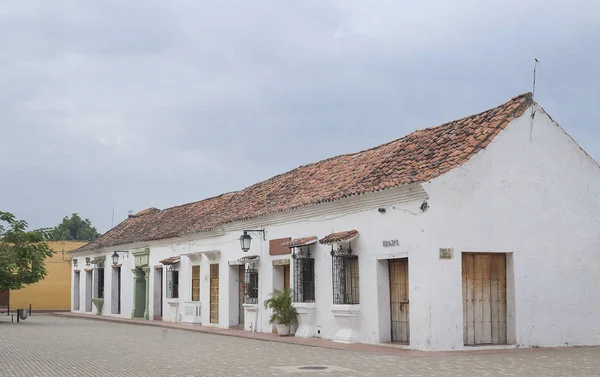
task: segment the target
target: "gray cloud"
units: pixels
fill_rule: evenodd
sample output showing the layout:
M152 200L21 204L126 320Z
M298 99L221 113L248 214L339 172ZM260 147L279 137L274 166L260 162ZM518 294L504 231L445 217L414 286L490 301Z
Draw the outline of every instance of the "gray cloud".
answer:
M600 13L600 2L590 1L448 1L399 2L395 1L317 1L295 2L255 1L198 2L193 0L132 2L56 0L22 1L0 5L0 112L3 116L0 143L0 172L3 178L0 207L29 220L34 227L51 226L73 211L91 219L104 232L110 227L113 206L118 223L130 209L137 211L152 206L162 208L241 188L294 167L334 155L360 150L394 139L419 128L435 125L497 105L517 94L530 90L533 57L540 58L536 99L596 160L600 159L599 102L600 30L596 15Z

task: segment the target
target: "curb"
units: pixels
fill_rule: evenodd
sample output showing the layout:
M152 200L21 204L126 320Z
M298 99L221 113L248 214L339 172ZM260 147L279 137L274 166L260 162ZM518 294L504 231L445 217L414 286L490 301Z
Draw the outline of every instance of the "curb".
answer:
M220 332L215 332L198 328L189 328L174 326L168 324L158 323L151 321L144 322L125 319L119 319L103 316L84 315L74 314L70 313L45 313L49 315L64 318L69 318L108 322L113 323L130 325L147 326L206 334L253 340L267 342L271 342L302 346L309 347L331 349L333 350L381 354L402 357L412 357L417 358L439 356L439 353L422 351L401 349L392 347L376 345L357 343L355 344L369 347L377 347L380 349L355 349L351 343L349 347L323 344L314 344L299 342L287 341L276 337L268 339L258 337L246 336L239 334L231 334Z
M479 349L443 351L427 351L404 349L386 345L380 345L364 343L342 344L335 343L331 341L332 344L322 343L324 344L307 343L300 341L290 341L285 339L298 339L294 337L274 337L270 338L247 336L242 333L235 334L203 329L198 327L173 326L170 322L142 321L110 317L106 316L86 315L70 312L54 312L52 313L39 313L39 315L47 315L64 318L78 319L107 322L127 325L148 326L166 329L178 330L197 333L246 339L265 342L273 342L308 347L329 349L343 351L358 352L410 358L419 358L453 356L463 356L494 355L511 353L530 352L537 352L545 350L561 350L583 348L600 348L600 346L581 346L559 347L529 348L522 348L518 347L503 349Z

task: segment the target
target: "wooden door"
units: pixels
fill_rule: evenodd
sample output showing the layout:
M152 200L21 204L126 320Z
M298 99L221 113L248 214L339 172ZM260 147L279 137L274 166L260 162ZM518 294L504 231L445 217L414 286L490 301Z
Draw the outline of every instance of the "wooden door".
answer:
M409 299L408 261L407 257L402 259L395 259L387 261L389 265L390 295L391 323L391 336L392 342L396 342L410 344Z
M5 291L0 291L0 308L6 308L7 312L8 311L10 300L10 291L8 290L3 290Z
M195 302L199 302L200 300L200 266L198 265L194 265L196 266L192 266L192 279L191 283L192 289L191 300Z
M501 253L494 254L472 253L462 253L462 260L464 343L466 345L495 344L507 344L506 286L506 255Z
M210 323L219 324L219 264L211 264L210 267Z
M290 266L289 264L283 266L283 273L284 285L284 289L289 289L290 287Z

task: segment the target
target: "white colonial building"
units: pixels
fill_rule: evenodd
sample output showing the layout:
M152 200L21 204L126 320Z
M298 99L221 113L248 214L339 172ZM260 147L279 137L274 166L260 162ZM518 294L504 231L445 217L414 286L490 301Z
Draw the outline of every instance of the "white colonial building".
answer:
M600 167L525 93L493 109L436 127L420 130L398 140L359 153L340 156L298 168L237 192L162 210L152 208L133 215L95 241L73 252L73 311L224 327L241 327L248 331L273 332L263 302L273 290L291 286L300 318L295 336L320 337L345 342L383 343L398 342L418 350L448 350L480 345L531 346L600 345ZM239 239L245 233L253 238L248 251L242 251Z

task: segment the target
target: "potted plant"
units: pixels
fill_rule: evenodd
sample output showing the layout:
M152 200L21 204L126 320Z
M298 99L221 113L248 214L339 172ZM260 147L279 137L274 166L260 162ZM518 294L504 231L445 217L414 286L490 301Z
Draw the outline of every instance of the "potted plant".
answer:
M282 291L275 289L267 300L264 301L264 305L265 309L271 309L272 313L268 322L271 324L275 323L277 328L278 334L281 336L286 336L290 334L290 328L292 324L296 324L298 320L298 314L296 310L292 305L292 297L290 288L287 288Z

